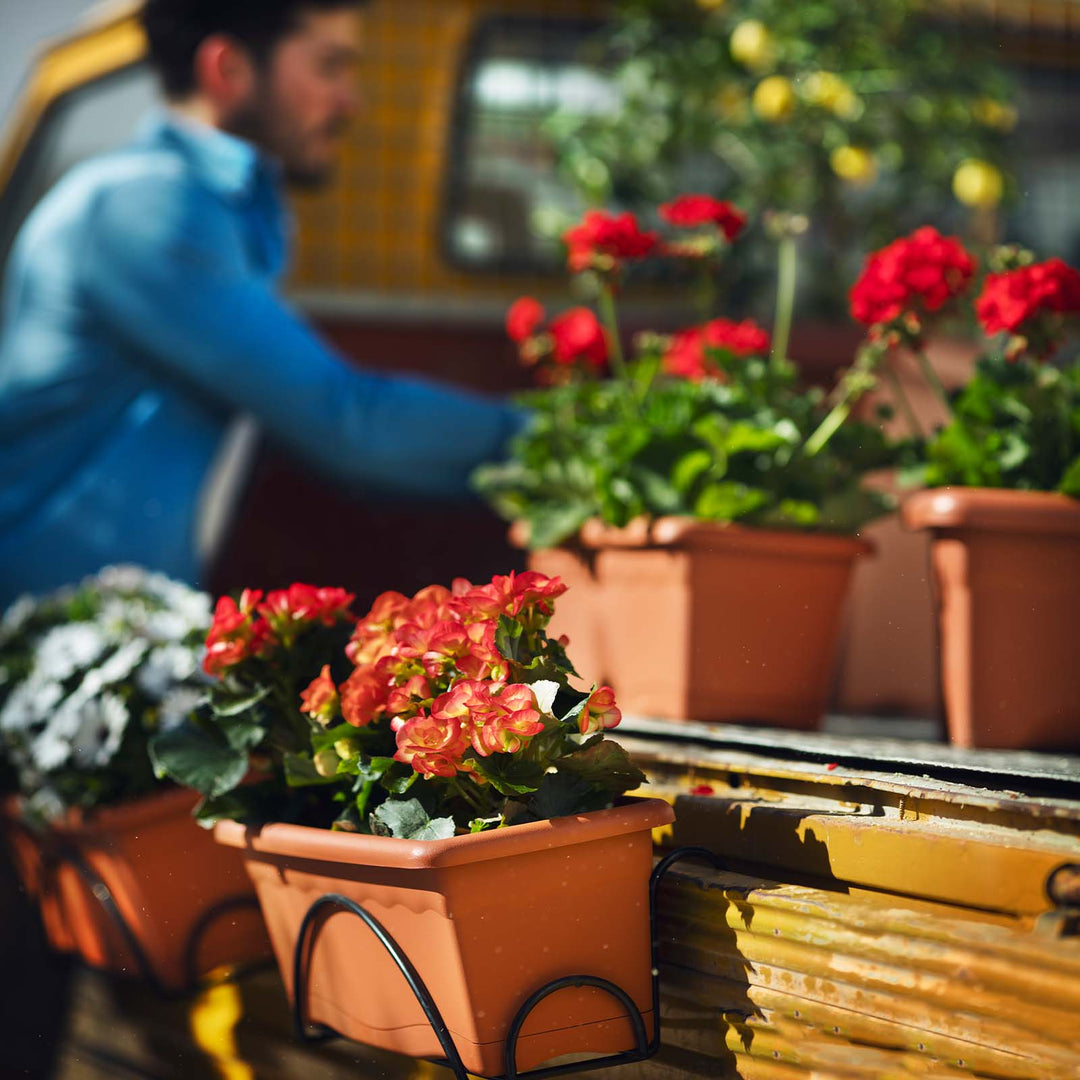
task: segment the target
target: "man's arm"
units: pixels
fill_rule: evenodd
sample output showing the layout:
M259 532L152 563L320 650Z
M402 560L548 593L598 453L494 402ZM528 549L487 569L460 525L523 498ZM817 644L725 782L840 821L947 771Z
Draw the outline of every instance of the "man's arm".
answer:
M231 410L250 412L270 435L324 471L354 487L434 495L465 494L469 471L481 461L498 457L521 421L520 414L506 405L473 394L402 377L389 377L354 369L337 357L271 289L247 271L238 233L228 210L212 197L171 177L130 179L100 194L89 228L81 278L92 310L161 372Z

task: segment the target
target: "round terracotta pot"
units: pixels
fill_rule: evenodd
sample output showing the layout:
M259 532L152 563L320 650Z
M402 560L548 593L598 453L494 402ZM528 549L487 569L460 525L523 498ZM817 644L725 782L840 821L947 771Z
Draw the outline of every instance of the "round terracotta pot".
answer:
M363 906L404 950L428 988L470 1073L500 1076L508 1028L522 1003L543 984L566 975L595 975L618 984L632 997L652 1035L651 962L648 885L652 862L651 829L674 820L671 806L658 799L630 799L613 809L436 841L413 841L278 824L253 831L235 822L219 822L214 833L220 844L242 850L259 897L283 979L293 997L293 952L304 915L321 895L339 894ZM373 932L354 914L338 910L321 919L307 954L303 1016L354 1040L416 1057L441 1057L441 1048L412 991ZM523 1070L571 1051L615 1053L635 1046L631 1026L616 999L587 987L560 991L543 1000L527 1019L518 1042L518 1065Z
M908 528L930 530L939 619L942 681L951 742L959 746L1046 749L1080 749L1080 676L1077 665L1076 628L1080 613L1080 502L1061 494L974 488L945 488L917 493L905 501L901 513Z
M40 835L21 823L18 799L6 799L1 817L24 889L38 901L50 946L60 951L77 953L89 966L118 973L141 975L134 953L102 903L65 853L75 854L100 877L149 962L152 975L164 990L185 989L192 974L203 974L216 966L250 961L268 955L266 934L240 857L214 843L212 834L198 825L190 815L198 798L187 790L174 790L86 813L74 811ZM195 942L189 971L189 942ZM212 914L217 905L225 905L217 918Z
M623 712L640 716L708 721L749 721L799 728L815 727L825 711L834 671L843 605L856 558L872 551L870 543L844 536L718 525L681 518L662 518L617 529L592 520L581 531L581 543L592 564L578 557L564 578L573 587L558 601L551 632L569 634L575 666L586 681L612 684ZM530 554L530 567L547 573L560 568L549 551ZM579 653L574 629L592 631L593 643ZM577 657L595 657L590 668Z

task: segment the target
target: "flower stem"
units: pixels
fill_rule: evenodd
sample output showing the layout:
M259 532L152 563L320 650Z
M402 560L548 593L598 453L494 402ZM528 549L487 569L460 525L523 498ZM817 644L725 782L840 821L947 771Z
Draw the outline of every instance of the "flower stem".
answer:
M613 289L609 283L604 282L601 287L598 303L602 320L607 331L612 368L618 378L625 380L627 376L627 370L620 337Z
M952 410L947 391L932 364L923 349L914 349L914 354L920 365L923 375L927 382L945 407L948 416L952 417Z
M894 370L886 364L884 369L891 386L897 402L913 435L920 439L925 437L925 433L920 425L900 380Z
M794 236L786 234L781 237L778 246L778 264L777 296L774 320L772 349L769 362L774 366L786 359L792 323L796 290L797 266L797 250Z

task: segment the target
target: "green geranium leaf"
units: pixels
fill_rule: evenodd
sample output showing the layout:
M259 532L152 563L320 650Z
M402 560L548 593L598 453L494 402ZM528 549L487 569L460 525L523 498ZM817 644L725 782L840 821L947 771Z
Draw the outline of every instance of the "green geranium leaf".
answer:
M520 654L520 643L524 628L515 620L503 614L499 616L495 637L496 648L505 659L512 661L518 661Z
M686 454L677 461L672 471L672 483L676 490L683 494L688 493L700 477L710 470L716 460L713 454L704 449L696 449Z
M308 754L300 753L285 753L283 759L286 782L291 787L300 787L318 785L325 785L339 782L338 775L323 776L316 770L314 762Z
M266 686L254 691L246 691L239 693L231 693L218 689L211 695L210 706L215 716L223 718L237 716L251 709L265 698L270 692L270 687Z
M635 766L622 746L610 739L604 739L560 760L557 764L558 772L575 776L591 786L615 795L637 788L647 780L645 774Z
M212 799L221 796L237 787L247 773L249 760L247 753L230 745L219 731L202 727L190 720L156 736L149 742L149 751L155 774L159 779L167 777Z
M417 799L403 800L389 800L380 805L370 816L372 831L377 835L408 839L431 840L447 839L455 835L455 825L452 818L446 817L432 819Z
M1059 486L1059 490L1064 493L1071 496L1080 497L1080 456L1077 456L1067 468Z
M710 484L703 489L695 505L695 514L705 520L721 522L733 521L746 516L770 502L768 492L733 481L724 481Z
M577 773L560 771L545 776L539 789L529 801L529 808L538 818L547 819L562 817L604 809L611 805L612 795L608 790L593 785Z
M475 763L478 772L502 795L510 797L528 794L537 790L544 778L545 768L543 764L522 759L513 755L505 754L493 754L487 758L476 758Z
M379 757L367 758L361 757L357 767L358 784L379 780L394 766L395 762L392 757Z
M379 779L380 785L391 794L396 795L403 794L409 790L418 778L418 774L408 765L395 762Z

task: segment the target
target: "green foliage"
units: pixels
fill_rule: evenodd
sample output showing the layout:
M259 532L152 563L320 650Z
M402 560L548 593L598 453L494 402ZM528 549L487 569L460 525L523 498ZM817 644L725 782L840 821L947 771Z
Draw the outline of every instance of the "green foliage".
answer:
M584 521L594 516L613 526L623 526L638 516L687 515L706 520L770 527L852 532L891 507L884 498L861 488L865 472L894 464L898 453L875 425L851 422L842 425L820 453L806 454L803 444L828 413L821 392L801 390L790 362L737 358L715 349L711 354L727 374L726 380L691 381L659 375L641 381L639 371L656 372L658 356L648 351L632 361L627 379L581 380L527 394L522 401L533 413L533 424L513 443L510 462L481 468L475 475L475 484L504 518L528 521L532 548L554 547L573 535Z
M928 443L925 481L928 486L958 485L1060 492L1080 497L1080 362L1063 369L1026 358L1010 362L998 354L981 359L975 376L953 403L953 419Z
M565 173L592 203L614 201L639 210L676 190L702 190L732 200L756 217L764 208L806 213L814 225L818 263L808 285L819 305L837 309L859 255L943 210L959 209L950 190L957 167L967 159L982 160L1005 176L1008 194L1009 132L1015 120L1012 83L1001 70L987 32L936 20L931 9L915 0L730 0L717 6L688 0L621 0L614 19L597 37L593 51L610 66L620 100L619 109L599 114L557 113L547 125ZM789 90L772 94L773 112L754 105L754 96L764 80L784 79ZM740 49L737 32L751 20L762 24L767 36ZM846 180L835 154L853 151L860 155ZM757 259L760 249L752 240L748 254Z

